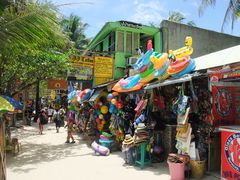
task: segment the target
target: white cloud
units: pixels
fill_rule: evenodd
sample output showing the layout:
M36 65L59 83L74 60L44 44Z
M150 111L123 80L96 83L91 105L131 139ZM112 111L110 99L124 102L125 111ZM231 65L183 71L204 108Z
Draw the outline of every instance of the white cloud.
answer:
M134 2L133 15L132 14L129 18L129 20L140 23L147 24L150 22L152 22L156 24L159 24L163 18L163 14L167 12L166 11L163 6L160 2L159 0L154 0L145 2L140 0L135 0Z

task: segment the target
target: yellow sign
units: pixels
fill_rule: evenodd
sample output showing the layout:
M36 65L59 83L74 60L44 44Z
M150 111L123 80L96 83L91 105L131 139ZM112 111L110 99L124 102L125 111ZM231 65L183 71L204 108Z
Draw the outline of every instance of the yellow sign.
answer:
M109 78L111 79L113 75L113 58L109 57L105 57L97 56L95 57L94 70L94 76L96 77Z
M105 83L109 81L111 79L107 78L103 78L95 77L95 85L97 85Z
M73 66L76 67L93 67L94 63L94 57L88 56L83 56L71 55L70 57L70 61Z

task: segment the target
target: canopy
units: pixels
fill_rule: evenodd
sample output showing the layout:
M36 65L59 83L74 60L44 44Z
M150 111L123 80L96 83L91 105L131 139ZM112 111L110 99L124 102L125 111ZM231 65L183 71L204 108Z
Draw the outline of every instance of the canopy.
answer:
M13 98L8 96L2 95L1 96L1 97L7 100L14 108L14 110L22 110L23 108L23 106L20 102Z
M197 71L207 69L214 68L230 64L238 63L240 60L240 45L236 46L234 46L226 49L211 53L197 58L195 58L196 66L195 71Z
M10 111L14 111L14 107L12 106L10 102L9 102L1 96L0 97L0 112Z
M145 90L150 89L156 88L157 87L170 85L174 84L181 83L189 81L191 81L193 77L205 76L205 74L201 74L196 72L192 74L187 74L182 77L173 79L172 77L172 79L168 79L164 81L158 81L153 83L147 84L144 88Z

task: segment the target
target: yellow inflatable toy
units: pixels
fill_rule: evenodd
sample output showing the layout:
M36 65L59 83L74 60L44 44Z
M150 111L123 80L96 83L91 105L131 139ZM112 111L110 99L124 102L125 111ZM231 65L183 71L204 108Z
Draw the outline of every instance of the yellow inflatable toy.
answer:
M162 53L154 52L150 57L150 59L153 65L154 65L154 69L157 70L161 69L165 64L168 58L168 53Z
M192 38L191 36L187 36L185 39L185 47L183 47L179 49L172 51L174 50L170 50L169 52L170 56L172 54L174 55L176 59L186 56L190 56L193 52L192 43Z

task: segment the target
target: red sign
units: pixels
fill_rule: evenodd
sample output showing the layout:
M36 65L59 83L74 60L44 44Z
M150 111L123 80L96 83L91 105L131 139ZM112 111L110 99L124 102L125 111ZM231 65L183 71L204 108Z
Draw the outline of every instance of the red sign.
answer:
M51 79L52 80L48 80L48 89L57 90L55 89L63 90L67 90L68 88L68 82L65 80Z
M235 120L235 107L236 109L235 102L235 87L217 86L212 86L212 96L213 100L212 107L213 112L214 120L213 124L216 126L223 125L233 125Z
M239 180L240 178L240 133L229 132L227 131L222 131L221 136L222 141L221 144L221 153L222 165L221 163L222 169L221 175L228 180Z

